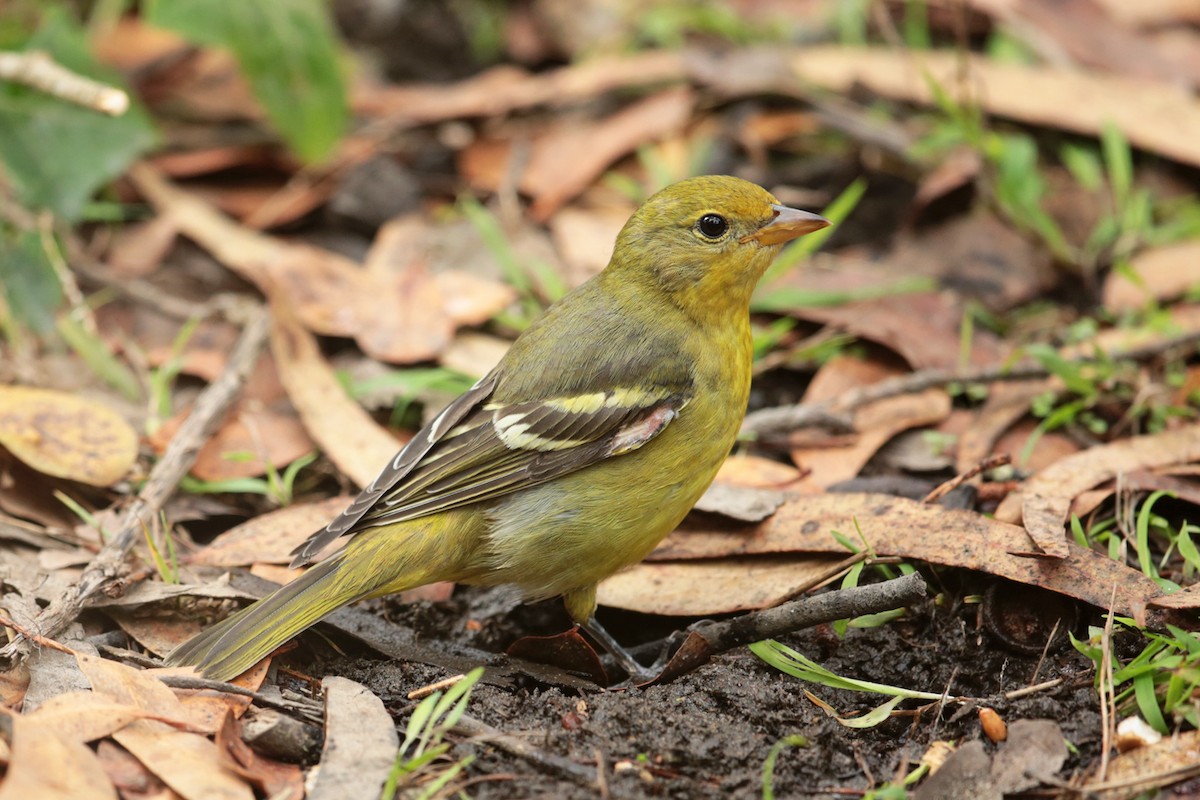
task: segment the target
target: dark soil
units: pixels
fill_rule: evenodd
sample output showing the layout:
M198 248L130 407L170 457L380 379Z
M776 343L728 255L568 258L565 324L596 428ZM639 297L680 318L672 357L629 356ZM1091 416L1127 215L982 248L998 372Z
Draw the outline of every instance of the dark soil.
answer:
M547 753L587 768L573 779L482 742L460 741L451 756L475 755L467 773L476 780L466 790L473 798L600 797L599 768L609 797L762 797L763 766L773 745L785 737L800 733L809 744L782 750L774 770L774 796L790 798L852 796L910 772L933 741L981 739L978 706L991 706L1006 720L1050 718L1058 722L1065 738L1077 748L1062 775L1084 769L1098 751L1100 724L1091 663L1061 638L1047 655L1012 652L982 630L980 605L960 603L959 596L980 594L980 586L944 593L911 610L907 618L874 629L851 629L842 640L826 625L790 636L784 642L841 675L979 700L935 706L906 701L903 712L873 729L844 728L805 697L808 690L845 715L868 711L888 698L809 685L775 670L744 649L726 654L670 684L629 691L566 692L530 681L516 689L480 684L472 694L468 714ZM495 642L525 634L550 632L567 626L565 615L552 603L519 608L467 627L471 607L480 606L480 593L462 589L450 603L391 606L389 616L403 618L427 638L444 638L447 631L463 631L461 640L476 646L503 647ZM382 698L402 731L413 703L405 697L411 690L445 677L441 670L416 664L355 658L322 667L363 683ZM605 619L624 642L648 636L640 621L660 629L665 620L622 615ZM1008 701L1003 693L1054 678L1063 679L1058 687Z

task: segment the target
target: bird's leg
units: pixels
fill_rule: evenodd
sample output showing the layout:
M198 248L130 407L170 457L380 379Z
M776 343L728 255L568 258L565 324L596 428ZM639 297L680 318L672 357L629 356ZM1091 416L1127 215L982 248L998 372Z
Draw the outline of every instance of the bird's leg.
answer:
M580 623L581 627L594 639L598 642L612 655L619 665L628 675L628 683L635 685L648 683L659 677L665 664L665 658L661 658L653 665L649 667L644 666L635 659L630 652L620 645L617 641L598 621L592 614Z
M642 666L595 618L596 604L596 585L591 585L565 593L563 599L568 614L596 641L613 656L617 663L628 675L628 681L621 685L639 685L647 683L658 677L665 663L665 658L650 667Z

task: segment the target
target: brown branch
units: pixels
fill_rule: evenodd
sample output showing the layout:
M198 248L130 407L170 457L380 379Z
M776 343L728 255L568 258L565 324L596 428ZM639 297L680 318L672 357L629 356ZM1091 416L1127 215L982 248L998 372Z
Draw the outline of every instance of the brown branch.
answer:
M1015 365L1000 364L967 371L940 369L922 370L852 390L825 401L763 409L746 414L741 431L742 435L760 436L786 433L796 429L818 425L839 414L848 415L859 407L881 399L923 391L930 388L956 383L985 383L1034 379L1048 377L1051 371L1036 363L1023 362ZM1114 361L1140 361L1160 355L1175 348L1200 343L1200 328L1138 347L1109 352L1103 358ZM1091 356L1066 359L1069 363L1079 364L1097 363L1097 359Z
M668 682L705 664L715 655L755 642L780 636L801 629L832 621L892 610L913 604L926 596L926 582L919 573L914 573L880 583L833 591L788 602L776 607L750 613L719 622L707 622L694 626L653 683ZM664 643L656 642L633 649L636 655L651 647L660 651Z
M123 572L127 555L143 529L150 525L195 461L199 449L214 434L257 360L267 339L269 324L268 311L260 305L247 322L223 373L201 393L188 417L172 439L162 457L155 465L142 489L122 514L115 533L90 563L78 580L49 604L36 620L37 630L41 636L54 637L74 621L93 596L113 585ZM0 659L9 662L29 654L30 642L27 637L19 636L0 650Z

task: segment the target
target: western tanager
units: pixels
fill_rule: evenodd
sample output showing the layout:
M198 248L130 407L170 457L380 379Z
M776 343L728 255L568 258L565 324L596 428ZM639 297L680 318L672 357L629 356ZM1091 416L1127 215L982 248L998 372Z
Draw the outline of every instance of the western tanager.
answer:
M745 180L710 175L678 182L649 198L624 225L607 268L557 302L516 339L500 364L425 426L341 515L293 552L298 567L339 537L348 537L341 550L270 595L184 643L169 656L169 664L195 664L210 678L231 679L341 605L442 580L478 585L515 585L529 599L562 595L570 616L614 655L633 680L650 676L595 620L597 582L646 556L684 517L711 482L734 442L748 401L752 356L749 304L755 285L784 243L830 224L820 216L780 205L771 194Z

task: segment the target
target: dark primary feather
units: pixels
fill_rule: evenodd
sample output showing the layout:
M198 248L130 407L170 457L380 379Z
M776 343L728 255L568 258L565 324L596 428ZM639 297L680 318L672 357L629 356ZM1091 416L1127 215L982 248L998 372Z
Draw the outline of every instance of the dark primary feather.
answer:
M427 425L395 456L393 460L349 506L323 529L315 533L291 553L294 557L290 567L297 568L306 565L327 545L355 529L359 521L375 504L386 493L405 477L446 433L492 393L499 378L500 371L498 367L448 405L436 418Z

